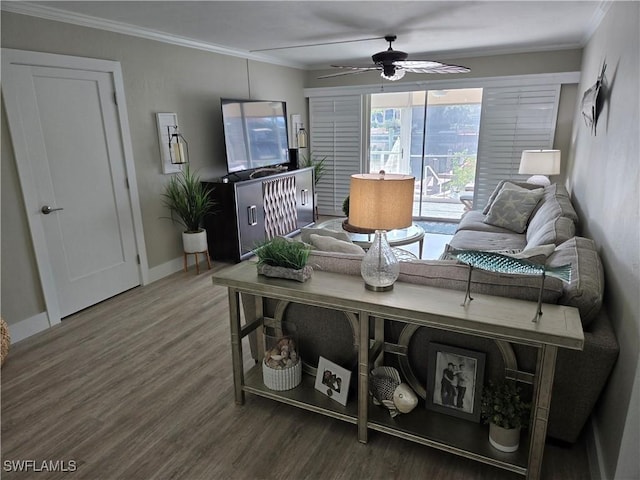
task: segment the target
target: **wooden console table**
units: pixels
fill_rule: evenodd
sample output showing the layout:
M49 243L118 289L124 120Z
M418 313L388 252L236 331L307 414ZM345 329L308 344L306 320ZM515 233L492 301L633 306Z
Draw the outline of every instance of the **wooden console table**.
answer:
M557 351L558 347L582 350L584 338L578 310L572 307L544 304L542 318L535 324L531 319L536 303L478 294L466 308L461 306L463 292L397 282L391 292L372 292L365 289L361 278L318 271L305 283L258 276L255 262L246 261L213 274L213 283L228 287L235 396L236 404L243 404L245 391L358 425L358 440L366 444L369 429L383 432L512 471L534 480L540 477ZM488 442L488 427L417 407L413 412L392 419L381 409L369 409L368 378L372 361L385 349L379 319L390 319L417 326L423 326L535 347L538 353L533 385L533 404L528 436L516 453L503 453L493 449ZM343 311L356 318L356 344L370 348L358 348L358 397L343 406L316 391L312 377L304 374L302 384L292 390L281 392L269 390L262 384L261 361L245 373L242 360L242 338L263 325L262 298L270 298ZM249 318L241 325L240 293L255 301L256 318ZM370 338L370 323L375 321L375 338Z

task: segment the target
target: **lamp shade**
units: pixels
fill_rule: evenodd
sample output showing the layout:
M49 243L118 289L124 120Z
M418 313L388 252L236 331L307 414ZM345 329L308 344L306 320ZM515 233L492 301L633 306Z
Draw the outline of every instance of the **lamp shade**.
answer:
M558 175L560 172L561 154L561 150L523 150L518 173L520 174L539 175Z
M390 230L409 227L412 223L414 181L414 177L409 175L379 173L381 174L357 174L351 176L349 204L349 224L356 228L376 230Z

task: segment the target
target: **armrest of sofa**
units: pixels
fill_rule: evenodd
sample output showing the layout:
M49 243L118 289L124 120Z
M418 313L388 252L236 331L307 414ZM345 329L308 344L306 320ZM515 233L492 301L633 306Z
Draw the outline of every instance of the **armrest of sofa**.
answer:
M606 383L618 356L619 346L609 319L602 310L589 326L589 330L584 332L585 340L583 351L559 349L558 353L548 428L548 435L561 440L572 443L576 441L595 405Z

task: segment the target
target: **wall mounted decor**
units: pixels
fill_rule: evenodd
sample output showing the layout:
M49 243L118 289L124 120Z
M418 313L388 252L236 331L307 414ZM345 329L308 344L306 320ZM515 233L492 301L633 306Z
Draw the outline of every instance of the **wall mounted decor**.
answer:
M168 174L181 172L183 163L176 163L171 160L173 156L169 147L170 137L177 125L177 113L157 113L156 115L162 168L163 174Z
M604 102L602 91L605 78L606 63L603 63L601 71L594 85L585 91L581 104L581 112L586 124L590 129L593 135L596 136L596 127L599 115L602 110Z

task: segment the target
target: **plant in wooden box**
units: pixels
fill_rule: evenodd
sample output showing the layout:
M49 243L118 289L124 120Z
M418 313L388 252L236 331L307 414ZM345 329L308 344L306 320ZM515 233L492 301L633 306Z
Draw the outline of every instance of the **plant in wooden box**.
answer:
M512 380L505 380L504 382L498 383L489 382L483 389L481 400L481 413L483 421L490 424L489 437L490 444L495 448L504 452L515 452L518 448L521 428L527 426L530 409L530 403L523 400L521 396L521 388Z
M171 220L183 226L185 230L182 235L184 253L199 253L208 251L206 231L202 227L205 216L213 211L215 204L210 197L211 189L204 185L197 174L191 171L187 164L183 171L175 176L171 177L165 188L163 204L170 210Z
M280 237L276 237L255 248L254 252L258 258L257 273L267 276L291 279L303 282L307 280L311 277L313 271L311 267L307 265L310 249L304 242L291 241L285 238Z

